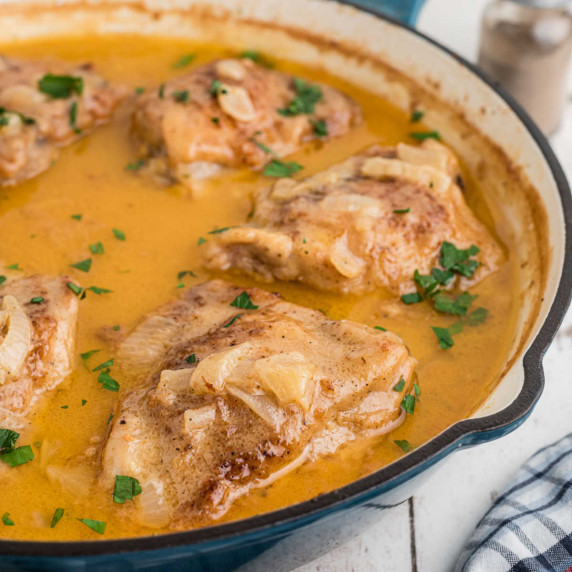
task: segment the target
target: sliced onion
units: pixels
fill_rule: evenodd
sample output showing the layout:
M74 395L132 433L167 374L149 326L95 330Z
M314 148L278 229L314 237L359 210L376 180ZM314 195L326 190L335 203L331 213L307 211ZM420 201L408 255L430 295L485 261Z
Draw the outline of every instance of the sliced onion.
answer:
M140 510L140 522L145 525L156 528L161 528L169 525L169 509L164 498L163 491L163 482L152 480L140 481L142 490L141 494L137 496L136 500L138 501Z
M11 295L6 295L3 300L2 307L4 314L4 322L3 327L7 329L6 334L0 345L0 386L9 379L18 375L27 356L31 346L31 327L27 316L23 309L15 297Z
M243 401L249 408L266 422L270 426L278 430L286 418L285 413L277 406L273 403L271 399L263 395L253 395L235 386L227 386L228 393Z
M54 484L58 485L63 490L77 497L84 497L89 491L93 483L93 475L89 468L85 467L69 467L57 465L50 465L46 467L46 473L50 481Z
M189 409L184 412L183 419L183 425L184 431L188 434L204 429L216 420L216 412L217 410L215 405L209 405L193 409Z

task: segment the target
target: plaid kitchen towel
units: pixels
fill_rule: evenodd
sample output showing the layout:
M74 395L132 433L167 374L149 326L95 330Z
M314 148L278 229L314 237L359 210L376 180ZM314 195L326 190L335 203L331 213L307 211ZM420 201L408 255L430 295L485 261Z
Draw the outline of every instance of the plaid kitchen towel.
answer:
M572 433L559 441L539 451L521 468L513 482L496 500L493 505L478 525L455 568L455 572L528 572L535 571L572 572Z

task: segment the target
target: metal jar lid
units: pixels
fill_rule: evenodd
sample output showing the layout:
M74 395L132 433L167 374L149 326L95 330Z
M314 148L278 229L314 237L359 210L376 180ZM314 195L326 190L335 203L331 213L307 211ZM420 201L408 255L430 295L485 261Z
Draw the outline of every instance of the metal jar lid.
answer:
M529 7L541 9L546 9L563 8L569 5L571 0L510 0L512 1Z

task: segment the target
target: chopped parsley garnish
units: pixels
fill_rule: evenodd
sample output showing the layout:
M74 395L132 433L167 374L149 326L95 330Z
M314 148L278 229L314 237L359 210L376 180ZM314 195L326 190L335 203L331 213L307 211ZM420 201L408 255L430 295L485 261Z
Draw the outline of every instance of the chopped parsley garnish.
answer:
M39 91L55 99L65 99L71 97L73 93L80 95L82 94L84 85L83 78L70 76L62 76L50 74L45 74L38 82Z
M138 480L135 478L128 476L116 475L115 486L113 494L113 501L122 505L126 500L133 500L134 497L142 493L142 489Z
M454 344L451 334L447 328L435 327L431 327L437 337L439 344L442 349L450 349Z
M482 307L479 307L472 312L468 314L465 321L468 325L473 327L484 323L486 319L489 311Z
M242 314L237 314L237 315L233 317L230 321L223 325L224 328L227 328L231 326L236 320L242 316Z
M402 377L399 382L393 387L393 390L397 392L401 392L403 389L405 385L405 381Z
M420 393L420 388L418 384L414 382L413 386L415 395L417 401L419 401Z
M324 137L328 136L328 129L327 124L325 120L316 120L318 121L313 121L311 122L313 126L314 130L314 134L319 137Z
M197 360L196 357L195 353L192 353L184 360L190 364L195 364Z
M7 270L8 269L19 271L23 271L23 270L19 265L18 263L16 263L6 266Z
M18 116L24 125L31 125L36 124L36 120L32 117L28 117L21 113L20 112L8 110L4 107L0 107L0 126L7 126L10 122L9 115L14 115Z
M62 508L56 508L51 521L50 528L55 528L55 527L61 519L62 518L64 513L64 509Z
M263 171L263 175L270 177L280 178L289 177L303 169L303 166L298 163L294 162L283 162L275 159L268 163L265 167Z
M3 514L1 518L4 525L7 526L14 526L15 524L13 520L10 517L8 512L7 512Z
M161 83L158 89L158 97L163 100L164 96L165 83Z
M132 171L136 171L140 169L145 166L145 160L143 159L138 159L136 162L132 163L128 163L125 168L127 170Z
M413 450L413 446L406 440L394 440L393 442L405 452L409 452Z
M39 296L38 297L34 297L30 299L30 303L35 304L41 304L45 300L43 297Z
M211 122L218 125L220 122L220 118L218 117L211 117Z
M374 329L382 331L387 331L387 329L380 326L374 326Z
M114 365L114 359L112 358L102 363L93 369L91 370L94 372L110 368Z
M79 270L83 272L88 273L90 270L92 262L92 261L91 257L90 259L86 259L76 263L70 265L70 266Z
M403 397L401 404L401 406L405 412L410 414L414 414L416 399L415 401L415 396L408 394Z
M469 307L478 296L474 295L471 295L467 292L462 293L461 295L455 298L455 297L440 292L435 297L435 308L439 311L450 314L465 316Z
M96 350L91 350L80 354L80 357L82 361L86 367L87 369L87 360L93 356L95 354L101 351L100 349L94 349Z
M144 93L146 88L144 87L136 87L135 90L134 90L137 95L143 94Z
M245 50L238 56L241 58L249 59L262 66L269 68L273 68L274 66L270 61L265 58L260 52L253 50Z
M19 437L19 433L16 432L9 429L0 429L0 452L8 451L13 449Z
M71 105L70 107L69 116L69 122L70 126L76 134L81 134L81 129L76 125L78 109L78 104L75 100Z
M26 463L34 459L34 455L32 450L29 445L25 445L0 454L0 459L1 461L10 465L10 467L15 467Z
M98 242L90 245L89 246L90 251L94 254L104 254L104 247L102 243Z
M411 209L409 208L405 208L403 209L397 209L393 210L393 213L396 214L404 214L409 213Z
M117 240L125 241L126 239L125 233L119 229L113 228L112 230L113 234Z
M234 227L224 227L222 228L213 230L208 232L207 234L218 234L226 231ZM200 242L200 239L199 240ZM205 241L206 243L206 240Z
M82 399L81 402L82 407L86 405L87 401L88 400Z
M231 303L230 305L237 308L253 310L258 309L258 306L253 304L250 297L246 291L244 291L236 297Z
M113 328L114 331L118 331L120 330L120 326L118 325L114 325Z
M104 534L106 527L106 522L89 519L79 519L79 518L75 520L77 520L85 525L100 535Z
M443 268L452 270L466 277L470 278L478 267L479 262L470 258L480 252L478 247L474 245L471 246L467 249L459 249L449 242L443 242L441 252L440 263Z
M201 246L203 244L207 242L207 240L202 237L199 237L197 242L197 246Z
M174 91L173 94L172 94L176 102L181 103L188 103L189 99L189 91L187 90L183 90L179 91Z
M189 276L196 278L197 276L193 271L187 270L185 271L180 271L177 275L177 279L180 280L184 277L188 275Z
M81 221L83 216L82 214L73 214L72 213L71 218L78 221Z
M97 381L98 383L102 384L103 389L110 391L116 392L120 389L120 384L114 379L111 376L107 371L102 371L99 375Z
M410 119L410 123L415 123L420 122L423 118L425 114L425 112L420 110L414 110L411 114Z
M67 405L63 405L65 406L61 406L60 408L65 410L68 409L69 406Z
M223 85L219 80L215 79L211 82L211 86L209 90L209 93L214 96L217 96L219 93L226 94L226 90L221 86Z
M417 303L424 301L423 300L419 293L416 292L407 294L401 296L401 300L406 304L409 305Z
M6 283L7 277L3 275L0 275L0 285L2 285L5 281Z
M412 138L422 142L428 139L434 139L440 141L441 139L440 135L438 131L431 131L429 132L410 132L409 135Z
M269 147L253 138L250 140L259 148L266 153L272 155L276 156L276 153L270 148Z
M175 69L179 69L187 66L191 64L196 57L196 54L192 53L182 55L177 61L173 63L172 68Z
M112 420L114 416L113 412L112 414L111 412L108 418L107 423L108 425Z
M319 86L311 84L299 78L294 78L294 87L297 95L290 101L286 108L278 109L279 113L284 116L294 116L302 114L310 114L314 112L315 105L322 99L322 92Z
M91 286L87 289L98 295L109 293L112 293L113 291L109 289L97 287L98 286Z

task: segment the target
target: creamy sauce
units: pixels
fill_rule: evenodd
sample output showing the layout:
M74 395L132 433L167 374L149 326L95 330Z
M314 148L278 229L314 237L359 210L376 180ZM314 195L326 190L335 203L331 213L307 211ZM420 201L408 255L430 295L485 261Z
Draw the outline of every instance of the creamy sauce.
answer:
M16 526L0 526L0 537L13 539L70 540L122 537L158 532L128 524L129 505L113 504L109 492L88 487L97 474L97 460L83 461L81 473L66 490L46 478L45 468L51 465L62 465L102 443L108 428L108 420L122 394L131 388L122 380L119 394L103 390L78 356L85 351L101 349L89 362L94 367L112 356L112 350L102 333L117 336L129 331L145 313L177 296L178 272L192 269L198 278L183 278L185 285L202 282L214 276L201 269L199 240L214 228L243 223L251 207L250 191L270 181L255 173L240 172L215 180L193 195L180 185L162 190L124 167L137 159L129 139L131 101L118 111L113 122L63 151L56 165L39 177L12 188L0 189L0 260L5 264L18 263L24 274L40 273L73 275L82 285L107 288L114 292L100 296L90 293L80 304L76 367L69 380L41 402L17 445L32 444L36 460L16 468L0 467L0 514L9 513ZM511 237L499 209L485 196L470 173L465 173L466 198L481 220L499 237L508 258L500 270L471 290L490 314L485 324L456 335L453 349L441 351L430 326L448 327L456 319L437 314L427 303L406 306L380 291L360 298L319 293L293 284L259 285L282 293L287 300L323 310L333 319L347 318L368 324L382 326L401 336L419 362L417 372L422 395L414 414L390 436L345 447L333 456L301 468L267 488L239 500L223 520L242 518L301 501L361 478L405 454L392 441L404 438L417 447L476 410L497 382L513 338L517 308L518 269L511 255ZM27 58L52 56L76 62L90 60L108 80L152 89L183 71L173 69L173 63L186 53L197 53L193 66L229 53L173 40L132 37L105 37L76 40L39 41L4 47L6 54ZM423 124L410 125L408 115L378 98L323 73L278 61L277 69L330 84L349 93L364 110L364 123L347 135L323 145L313 143L288 159L304 164L303 176L313 173L374 143L389 145L402 141L412 142L407 133L424 129ZM88 518L107 522L106 534L100 537L75 518ZM90 257L94 260L88 275L69 265ZM63 520L53 529L48 525L57 506L65 509ZM101 241L106 253L92 256L89 245ZM125 232L126 241L116 240L112 228ZM230 279L244 285L253 283L235 276ZM83 214L81 222L70 217L74 214Z

